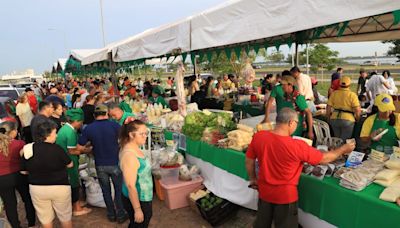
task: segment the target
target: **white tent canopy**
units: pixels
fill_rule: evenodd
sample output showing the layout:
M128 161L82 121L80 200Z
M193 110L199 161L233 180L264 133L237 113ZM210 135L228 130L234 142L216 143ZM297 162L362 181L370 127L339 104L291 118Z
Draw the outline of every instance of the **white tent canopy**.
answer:
M112 48L113 56L113 60L116 62L122 62L134 59L150 58L163 55L168 53L172 53L177 50L184 52L190 51L190 18L153 29L127 40Z
M336 28L327 28L313 41L320 42L343 42L394 39L400 37L400 23L394 26L392 12L400 9L400 1L388 0L351 0L332 0L328 1L316 0L293 0L289 1L271 0L232 0L218 6L183 20L146 31L137 35L109 45L100 51L83 59L81 64L85 65L108 59L108 53L112 51L113 61L120 62L160 56L173 53L178 50L184 52L206 49L249 42L262 42L266 39L280 39L292 37L298 32L344 22L348 22L339 38L336 33L332 32Z
M55 69L59 69L58 68L64 71L66 66L67 60L69 59L65 58L61 58L57 60L57 68Z
M71 56L77 60L82 61L82 59L83 59L95 53L100 51L102 49L75 49L70 51L70 56Z
M192 50L197 50L251 41L272 37L289 34L318 27L391 12L400 9L400 1L386 0L354 0L350 1L346 0L331 0L327 1L315 0L294 0L290 1L272 0L235 0L199 14L193 17L191 26ZM354 39L349 39L345 41L357 41Z

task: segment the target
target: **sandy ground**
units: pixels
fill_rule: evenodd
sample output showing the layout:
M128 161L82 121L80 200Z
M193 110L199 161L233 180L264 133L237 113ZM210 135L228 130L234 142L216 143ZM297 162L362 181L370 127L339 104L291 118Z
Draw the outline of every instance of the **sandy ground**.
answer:
M207 228L212 226L205 221L198 213L189 207L173 210L168 209L165 205L163 201L161 201L155 196L153 203L153 216L149 227L160 228L193 228L191 227ZM112 223L107 220L106 214L106 210L102 208L96 208L94 207L92 212L87 215L77 217L73 217L73 226L77 228L107 228L116 227L120 228L124 227L128 227L128 221L123 224ZM252 227L252 224L255 218L256 212L245 208L240 208L233 217L219 227L242 228ZM19 204L19 214L22 227L27 227L27 223L25 219L25 214L22 201ZM4 210L0 215L1 218L5 217ZM60 227L56 220L56 227Z

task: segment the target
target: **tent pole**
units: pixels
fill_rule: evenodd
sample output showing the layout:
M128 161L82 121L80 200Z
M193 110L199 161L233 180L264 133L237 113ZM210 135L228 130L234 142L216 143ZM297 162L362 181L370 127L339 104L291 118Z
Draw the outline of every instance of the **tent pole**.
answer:
M309 75L309 48L308 50L309 45L307 42L306 47L306 67L307 75Z
M295 48L295 65L298 66L299 64L299 57L298 48L298 44L296 41Z
M114 88L114 90L115 102L119 102L119 94L117 84L117 80L116 76L115 71L116 66L115 63L112 58L112 52L110 52L109 54L108 52L108 56L110 67L110 72L112 80L112 84Z

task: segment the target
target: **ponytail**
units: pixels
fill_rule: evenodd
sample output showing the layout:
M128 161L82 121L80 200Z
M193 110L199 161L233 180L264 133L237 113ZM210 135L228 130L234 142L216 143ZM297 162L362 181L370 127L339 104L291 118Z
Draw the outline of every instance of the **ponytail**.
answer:
M9 153L9 145L12 139L9 137L9 133L14 130L17 130L17 123L15 122L7 121L0 124L0 153L7 157Z

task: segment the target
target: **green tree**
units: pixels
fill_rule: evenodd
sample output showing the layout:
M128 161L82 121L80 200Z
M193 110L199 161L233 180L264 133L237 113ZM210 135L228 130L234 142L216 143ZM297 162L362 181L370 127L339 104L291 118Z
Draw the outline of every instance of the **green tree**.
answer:
M393 40L383 41L383 43L388 43L394 45L390 47L387 53L389 55L396 55L400 60L400 39L398 40Z
M276 63L280 62L284 60L284 55L281 51L277 51L273 53L267 57L267 59L275 63Z
M311 66L311 71L316 72L319 68L323 68L329 70L330 70L334 69L337 65L341 63L340 59L338 58L339 52L337 51L331 50L328 46L321 44L315 44L317 45L312 45L309 49L309 63ZM300 60L307 58L306 57L306 51L299 52L301 57Z

